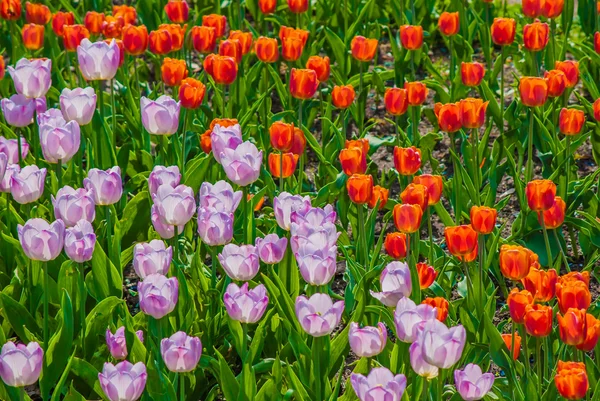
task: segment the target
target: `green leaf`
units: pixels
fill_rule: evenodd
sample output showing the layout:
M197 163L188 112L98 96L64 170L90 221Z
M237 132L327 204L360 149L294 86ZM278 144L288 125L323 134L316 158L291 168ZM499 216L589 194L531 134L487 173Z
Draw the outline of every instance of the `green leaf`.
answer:
M92 259L92 268L86 277L86 284L90 293L96 300L100 301L111 296L122 297L122 283L120 275L116 268L106 256L101 246L95 246Z
M91 310L86 319L86 324L85 347L86 352L85 356L87 360L96 352L98 345L98 337L104 338L106 330L112 317L113 311L115 307L123 303L124 301L117 297L108 297L100 302Z
M36 335L38 338L41 337L41 332L34 318L30 314L25 307L4 293L0 293L0 299L2 303L2 314L7 318L11 325L11 326L21 341L26 342L33 340L25 333L24 326L29 331Z
M237 400L240 389L239 390L239 385L234 374L228 364L219 351L215 350L218 359L219 365L219 376L218 381L225 399L228 400Z
M77 358L73 358L72 365L71 373L85 382L88 386L88 387L92 388L96 395L101 398L105 401L110 401L106 396L103 391L100 385L98 378L98 371L90 364L84 360Z
M120 223L121 236L124 247L127 247L134 242L147 239L145 233L147 233L150 223L151 200L148 191L140 191L133 198L128 201L123 211Z

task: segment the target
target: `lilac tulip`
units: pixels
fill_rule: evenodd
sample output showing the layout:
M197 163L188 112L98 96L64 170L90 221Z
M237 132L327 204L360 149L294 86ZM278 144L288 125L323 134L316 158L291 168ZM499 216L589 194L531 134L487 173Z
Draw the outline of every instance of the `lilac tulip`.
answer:
M64 244L65 226L62 220L57 220L50 224L45 220L40 218L34 218L26 221L25 225L18 225L18 235L20 243L24 253L29 259L46 262L55 259L60 253Z
M261 319L267 307L269 301L265 287L261 284L254 288L249 290L247 281L240 288L234 283L229 284L223 298L226 310L231 318L242 323L255 323Z
M215 159L219 164L222 164L222 153L227 149L236 149L243 142L241 129L238 123L236 125L228 127L221 127L220 125L216 125L210 135L212 152Z
M309 206L307 209L302 208L292 211L290 216L291 222L299 225L320 226L329 223L335 224L336 218L336 213L333 207L329 204L322 208Z
M225 245L231 241L233 236L233 213L220 212L212 208L203 208L199 208L197 213L198 233L202 241L209 246Z
M21 387L33 385L39 378L41 372L43 361L44 351L37 342L31 342L26 345L22 344L16 345L13 341L8 341L2 347L0 354L0 376L3 382L12 387Z
M75 121L80 125L86 125L90 123L93 117L96 107L97 97L93 88L91 87L84 88L76 88L72 90L68 88L63 89L60 96L60 105L63 116L67 121Z
M62 219L66 226L69 227L76 225L81 219L93 222L95 218L95 205L91 192L83 188L75 189L67 185L58 190L56 197L51 195L51 199L54 209L54 214L57 219Z
M490 373L482 373L481 369L478 365L470 363L462 371L458 369L454 371L455 385L458 392L465 401L474 401L481 400L490 390L494 382L494 374Z
M329 283L336 273L336 257L337 247L335 246L325 249L321 249L312 244L305 244L298 247L294 253L301 275L306 282L312 285L319 286Z
M0 153L5 153L8 158L8 164L19 164L18 144L17 139L7 139L0 135ZM21 146L21 158L25 159L29 152L29 145L23 136L20 138Z
M123 187L120 167L116 166L106 170L95 169L89 169L88 174L83 183L85 188L90 191L96 204L102 206L114 204L120 200L123 192Z
M262 162L262 154L253 143L246 141L241 144L234 149L225 148L221 154L221 163L229 180L240 186L246 186L252 184L259 178Z
M19 171L12 174L10 183L11 187L11 193L15 201L21 204L27 204L37 201L42 195L44 191L45 178L47 172L46 168L39 169L36 165L28 165Z
M351 383L354 390L360 401L400 401L406 388L407 382L405 375L399 374L395 376L391 371L383 367L372 369L366 377L360 374L354 373L351 376Z
M366 326L360 329L358 323L352 322L349 329L349 343L352 350L358 357L372 357L381 353L385 348L387 340L387 330L384 324L380 322L378 323L377 327Z
M66 229L65 233L64 248L65 252L70 259L78 263L83 263L92 259L96 241L96 235L94 232L92 224L86 220L80 220L77 224L72 227Z
M242 191L234 191L231 185L226 181L222 180L212 184L208 182L203 182L200 188L199 195L200 202L199 203L200 207L210 207L222 212L231 213L235 212L242 198Z
M7 164L6 169L2 178L0 182L0 192L9 193L11 192L11 183L13 174L21 172L20 166L17 164Z
M184 331L179 331L168 338L162 339L160 346L161 354L166 366L170 371L179 373L190 372L195 369L200 359L202 352L202 346L200 338L188 336Z
M219 261L226 273L232 280L239 281L248 281L254 278L258 272L259 268L259 258L257 252L256 247L251 245L243 245L239 246L234 244L228 244L223 247L222 251L218 256Z
M414 301L407 297L403 297L398 301L394 315L394 321L398 337L402 342L411 343L417 340L423 328L428 321L436 320L437 314L437 308L427 304L416 305Z
M53 126L57 126L64 125L66 122L61 111L55 108L51 108L46 110L46 111L37 115L37 124L40 126L46 124Z
M112 357L117 360L123 360L127 357L128 353L125 334L125 326L120 326L113 335L110 329L111 328L107 328L105 335L106 344L109 351Z
M162 239L170 239L174 237L175 233L175 226L168 224L164 223L160 215L159 214L158 209L156 205L152 205L151 210L151 221L155 230L159 235ZM184 226L178 226L178 233L183 232Z
M133 266L136 273L143 281L148 275L157 274L165 275L168 273L172 259L172 247L165 247L165 243L161 240L153 240L148 243L144 243L136 244L134 248Z
M92 42L85 37L77 48L77 54L80 70L83 76L87 81L102 80L112 80L116 74L120 61L120 49L114 39L107 43L102 40Z
M13 80L17 93L21 94L29 98L40 98L45 96L51 85L51 73L52 59L30 59L22 58L16 63L15 67L8 66L7 69Z
M263 263L270 264L275 264L280 262L284 257L286 250L288 241L286 237L279 238L276 234L269 234L263 238L256 238L255 243L258 254Z
M39 129L39 137L43 155L45 160L51 163L67 162L80 150L80 128L77 122L73 121L66 122L58 110L61 119L50 118L48 122L40 124ZM41 115L38 121L44 121Z
M151 195L155 195L161 185L168 185L174 188L180 184L181 176L178 166L172 166L168 167L157 165L153 169L148 178L148 189Z
M142 123L144 127L150 134L157 135L171 135L177 132L179 126L180 106L180 102L176 102L171 96L163 95L155 100L151 100L145 97L141 97L141 113Z
M176 277L168 278L159 274L153 274L148 276L138 284L138 291L140 299L140 309L145 313L157 319L164 317L174 310L178 300L178 290L179 284Z
M461 356L465 345L466 337L466 332L463 326L460 325L449 328L437 320L431 320L426 323L417 341L421 344L423 352L423 359L428 363L442 369L447 369L457 363Z
M319 249L325 252L331 251L335 257L336 251L332 248L336 247L338 237L341 233L338 232L336 226L332 223L325 223L319 226L314 226L306 224L301 224L291 223L291 240L290 244L293 252L297 253L302 246L309 246L315 249Z
M107 398L111 401L135 401L139 399L144 391L146 384L147 374L145 365L140 361L134 365L127 361L123 361L115 365L109 363L105 363L102 372L97 375L102 389Z
M314 337L320 337L328 335L332 332L339 323L344 309L344 301L339 301L334 304L328 294L316 293L308 299L304 296L297 296L295 304L295 313L303 329L310 335Z
M380 279L381 292L370 291L371 295L387 306L394 307L402 297L409 297L412 290L412 285L409 267L406 263L395 261L387 265L382 272Z
M4 153L0 153L0 181L2 181L4 177L8 164L8 156Z
M409 348L410 362L412 367L416 374L429 380L437 377L439 373L439 368L426 362L423 357L423 350L422 345L418 342L414 342Z
M163 223L171 225L182 226L186 224L192 217L196 208L193 190L189 187L184 185L179 185L174 188L171 185L163 184L158 189L156 193L152 197L158 213Z
M20 94L16 94L8 98L3 98L0 102L1 109L7 123L8 124L15 127L25 127L33 123L34 112L36 111L34 99L28 98Z
M295 212L302 214L306 213L311 207L311 200L309 196L303 197L299 195L293 195L287 192L283 192L274 198L273 204L274 213L278 226L287 231L291 230L291 215Z

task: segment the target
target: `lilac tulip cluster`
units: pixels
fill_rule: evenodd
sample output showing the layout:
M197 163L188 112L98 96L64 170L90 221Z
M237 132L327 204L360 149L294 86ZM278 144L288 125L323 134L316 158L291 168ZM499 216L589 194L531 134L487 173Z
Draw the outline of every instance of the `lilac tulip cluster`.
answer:
M233 319L243 323L255 323L262 318L268 305L269 299L267 293L266 288L261 284L250 290L247 282L240 287L233 283L229 284L224 294L223 299L227 313Z
M102 40L92 42L85 37L77 48L77 54L80 70L82 75L87 81L102 80L110 80L114 78L120 63L120 50L114 38L108 43Z
M142 123L147 132L153 135L171 135L176 133L179 126L180 102L176 101L168 95L163 95L155 100L152 100L142 96L140 102Z
M382 367L372 369L367 376L355 373L351 374L351 383L354 390L360 401L399 401L401 400L407 385L407 380L404 374L395 375L387 368Z
M38 116L37 120L39 127L39 135L42 152L45 160L50 163L67 162L79 151L81 138L79 124L74 120L66 122L61 111L57 109L50 109Z
M117 360L123 360L127 357L128 353L127 344L126 345L125 327L121 326L116 330L114 334L111 331L108 327L105 334L106 345L112 357ZM140 330L136 332L136 335L141 342L143 342L143 332Z
M214 184L204 182L200 188L199 201L199 207L197 211L198 233L202 241L210 246L215 246L228 244L233 239L233 225L234 213L241 201L242 195L241 191L234 192L230 184L224 181L220 181Z
M176 277L168 278L163 275L157 273L146 276L143 281L138 283L138 289L140 309L146 314L151 316L156 319L160 319L170 313L174 310L178 300L179 290L179 283Z
M147 376L146 366L140 361L134 365L127 361L124 361L117 364L116 366L110 363L105 363L102 371L97 375L102 389L107 398L111 401L135 401L140 398L146 386Z
M388 307L394 307L404 297L409 297L412 291L412 284L409 267L406 263L397 261L395 261L388 264L383 270L380 276L380 283L381 291L379 292L370 291L371 295Z
M334 303L328 294L317 293L308 298L302 295L296 298L295 307L295 312L299 322L305 332L314 337L321 337L331 334L340 321L344 308L344 301L339 301Z
M21 387L33 385L39 378L41 372L44 352L37 342L31 342L27 345L23 344L16 345L13 341L8 341L2 347L0 354L0 377L5 384L14 387Z
M173 251L171 246L165 248L165 243L161 240L153 240L148 243L142 243L136 244L134 248L133 265L136 274L143 280L148 276L154 274L166 275L168 272L172 261Z
M263 153L250 141L243 141L240 125L237 124L229 127L223 127L216 125L210 135L212 152L216 161L221 164L229 180L240 186L247 186L253 183L259 178L261 169Z
M162 339L160 346L161 355L165 364L170 371L180 373L190 372L196 368L202 354L202 344L199 338L190 336L184 332L180 331L175 333L169 338Z

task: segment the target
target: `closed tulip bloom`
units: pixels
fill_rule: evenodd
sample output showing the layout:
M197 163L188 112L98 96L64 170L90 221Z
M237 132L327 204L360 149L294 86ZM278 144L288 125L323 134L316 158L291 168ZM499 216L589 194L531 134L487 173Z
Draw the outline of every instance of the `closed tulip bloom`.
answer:
M576 348L584 351L589 352L593 350L597 344L600 336L600 320L597 319L592 315L588 313L586 316L586 322L585 324L586 332L584 341L580 344L576 345Z
M535 337L544 337L550 334L552 330L552 320L553 312L552 307L538 304L532 304L525 307L524 325L528 334Z
M442 177L438 175L422 174L413 178L413 183L423 185L427 188L427 193L428 205L432 206L436 204L440 201L443 189L443 182Z
M446 228L444 233L448 249L451 254L455 256L462 256L470 254L476 246L478 238L477 233L472 227L471 225L460 225L462 226L446 227Z
M45 96L51 85L51 70L52 60L48 59L34 59L30 60L23 58L16 62L15 67L10 66L6 67L14 82L15 88L18 93L30 98L40 98Z
M51 198L54 209L54 214L57 219L61 219L67 227L75 226L81 220L93 221L95 217L95 204L90 192L83 188L75 189L67 185L59 189L55 197L51 195Z
M308 60L306 66L307 69L310 69L315 71L317 75L318 82L324 82L328 80L330 75L330 61L329 57L311 56Z
M293 195L287 192L283 192L274 198L273 203L274 214L277 224L284 230L289 231L291 227L291 215L294 213L305 214L311 207L311 200L309 196L303 197L299 195Z
M407 382L405 375L403 374L394 375L391 371L384 367L380 367L371 369L367 377L357 373L352 374L350 380L355 393L360 401L400 401L406 388Z
M168 29L164 28L160 28L150 32L148 39L149 48L150 52L156 55L164 55L170 53L173 49L173 39L171 33Z
M309 1L307 0L287 0L288 7L291 12L296 14L303 13L307 11L309 6Z
M160 215L159 215L157 206L153 204L151 207L151 221L154 228L161 238L166 239L170 239L174 237L175 233L175 226L164 223ZM184 227L178 227L178 233L183 232Z
M598 53L600 54L600 32L595 32L594 37L594 50Z
M280 262L284 257L288 241L286 237L279 238L276 234L269 234L262 238L257 238L255 242L257 252L262 262L268 264L275 264Z
M479 206L473 205L470 211L470 215L471 225L474 230L479 234L487 235L491 233L495 227L497 216L497 210L493 208L484 206Z
M168 278L159 274L153 274L148 276L142 281L138 283L138 289L140 309L146 314L151 316L156 319L160 319L173 311L178 301L178 296L179 284L176 277Z
M214 210L232 213L237 209L242 197L242 191L235 191L234 193L232 186L226 181L222 180L217 182L214 184L207 182L202 183L199 196L201 207L208 207L216 209Z
M442 105L441 103L436 103L434 107L434 112L438 120L439 129L448 133L452 133L456 132L462 128L461 117L461 109L458 103L450 103Z
M62 117L61 112L55 109L60 116L60 120L55 123L47 123L39 124L39 137L44 159L50 163L58 163L60 161L64 163L68 162L80 149L80 128L78 123L74 121L66 122ZM41 114L38 119L38 123L42 116Z
M406 234L398 232L393 232L387 234L385 238L384 245L387 254L391 257L395 259L401 259L406 257L407 251L407 241Z
M316 72L314 70L306 69L298 69L292 68L290 76L290 81L289 88L292 96L298 99L305 100L313 97L318 87L319 83Z
M345 148L340 151L339 157L342 169L346 175L350 176L354 174L364 174L366 170L367 166L366 161L366 155L361 148Z
M16 344L11 341L7 341L2 347L0 354L0 377L5 384L12 387L23 387L35 384L39 378L42 369L44 352L37 342L31 342L27 344Z
M166 86L180 86L183 79L187 78L188 72L186 61L182 60L169 58L164 58L161 68L162 79Z
M287 152L291 149L294 133L294 125L292 124L285 123L281 121L275 121L269 128L269 133L271 146L275 149L281 152Z
M16 94L8 98L3 98L0 102L0 106L5 119L8 124L15 127L25 127L29 125L33 122L33 118L35 111L35 103L34 99L28 98L20 94ZM19 161L17 156L16 164Z
M438 23L438 27L441 33L446 36L451 36L456 35L459 31L460 27L459 12L443 12L440 16Z
M165 364L170 371L180 373L193 371L198 364L202 353L202 345L200 339L196 337L192 337L181 331L179 331L168 338L162 339L160 346L161 355Z
M114 335L108 327L105 334L105 340L109 351L112 357L117 360L123 360L127 358L128 353L125 334L125 327L121 326L116 330ZM141 337L139 341L142 341Z
M228 39L221 42L219 46L219 55L223 56L227 56L233 58L238 65L241 61L243 56L241 43L237 40L232 39Z
M261 12L261 13L266 14L270 14L274 13L277 5L277 0L258 0L258 5Z
M261 319L267 307L269 301L265 287L261 284L252 289L248 289L248 282L239 287L234 283L229 284L225 292L223 299L228 315L234 320L244 323L255 323Z
M561 313L565 313L569 308L584 309L588 309L591 303L591 295L588 287L583 281L573 281L564 284L558 283L556 285L556 295Z
M0 182L0 192L7 193L11 193L11 187L12 175L19 172L20 168L18 164L7 164L6 167L3 178Z
M126 25L122 31L122 37L124 48L126 53L135 56L143 54L146 50L148 46L149 40L148 32L146 26L142 25L140 26ZM169 41L170 39L170 33L169 35Z
M47 6L43 4L33 3L27 1L25 5L26 7L26 11L25 18L27 22L31 24L46 25L50 20L52 16L50 10Z
M460 100L459 104L461 124L465 128L473 129L477 129L481 127L485 122L485 114L489 101L483 102L483 99L468 98Z
M362 36L355 36L351 42L351 52L353 57L357 60L363 62L367 62L372 61L374 57L377 50L378 43L378 39L369 39Z
M231 40L236 40L240 43L241 49L241 55L245 55L250 52L252 48L253 36L251 32L245 32L238 30L230 31L229 38Z
M566 88L572 88L577 84L579 80L579 62L572 60L568 60L564 61L555 61L555 69L561 71L565 74L566 78Z
M399 174L404 175L412 175L416 173L421 166L421 150L413 146L412 147L406 148L394 147L394 165Z
M268 157L268 162L269 170L272 176L276 178L287 178L293 175L299 158L299 156L290 152L286 153L270 153Z
M514 41L516 30L516 21L511 18L495 18L491 26L491 35L493 42L497 45L504 46L512 44Z
M378 209L380 210L384 208L388 200L389 190L376 184L373 188L371 197L368 202L369 208L375 208L379 203Z
M277 61L279 57L278 43L276 39L260 36L255 43L255 52L258 58L261 62L268 63L273 63Z
M514 348L516 348L512 351L513 359L513 360L517 360L520 354L521 345L522 337L515 333L514 336L515 336L514 341ZM511 351L513 339L511 334L502 334L501 336L505 344L509 351L510 352Z
M34 218L26 221L24 226L17 225L19 241L24 253L29 259L46 262L57 258L62 250L64 243L64 236L65 226L62 220L57 220L50 224L45 220L40 218Z
M211 54L206 57L204 61L204 67L206 71L213 79L218 84L225 85L229 85L235 81L238 70L238 65L235 59L229 56L215 55Z
M299 322L306 333L313 337L320 337L329 335L339 323L344 309L344 301L339 301L334 304L328 294L317 293L308 298L302 295L297 297L295 303L295 312Z
M76 263L83 263L91 260L93 255L96 241L96 235L90 221L81 219L71 227L65 229L64 249L67 256Z
M426 263L420 262L422 263L417 263L416 267L419 279L420 287L422 289L427 289L432 285L436 278L438 273L435 271L434 267ZM446 310L447 313L447 307Z
M198 233L203 242L210 246L225 245L231 241L233 234L233 213L221 212L211 208L202 208L201 206L198 210Z
M279 33L279 38L282 43L288 38L292 37L300 39L303 47L306 45L308 39L309 33L308 31L285 26L281 26Z
M83 39L77 50L79 64L80 70L84 78L89 81L94 80L108 80L113 79L119 66L120 58L120 50L114 40L109 44L103 41L92 42L87 39Z
M22 27L22 37L23 43L26 48L30 50L37 50L43 47L44 41L44 33L45 29L44 25L27 24Z
M151 100L143 96L141 98L141 105L142 123L144 127L150 134L157 135L171 135L177 132L179 125L180 103L174 100L169 96L163 95L155 100Z
M399 261L395 261L387 264L380 276L380 285L381 291L379 292L370 291L371 295L385 305L391 307L395 307L399 300L405 297L409 297L412 291L412 282L409 268L407 264Z
M179 98L181 106L188 109L196 109L201 106L206 90L205 85L200 81L196 79L192 78L186 78L181 81L179 91Z
M352 350L357 356L370 358L379 354L384 350L387 340L387 329L383 323L379 322L377 327L366 326L362 328L359 327L358 323L352 322L348 333L350 346Z
M358 174L354 174L347 179L346 185L348 192L349 197L352 202L359 204L363 204L367 203L370 199L372 195L373 189L373 177L370 175Z
M10 188L13 199L20 204L27 204L37 201L42 195L44 191L44 184L47 171L46 168L39 169L35 164L26 166L18 172L14 172L11 177Z
M165 6L164 9L167 16L171 22L180 24L184 23L188 20L189 10L189 6L185 0L169 0Z
M519 291L517 288L513 288L509 294L507 301L511 318L517 324L523 324L525 316L526 308L528 305L532 305L534 301L532 294L528 290L523 290Z
M137 13L136 8L132 6L122 5L113 5L112 13L114 17L122 17L125 25L130 24L135 24L137 17Z
M423 43L423 27L414 25L404 25L400 27L400 40L403 47L408 50L417 50L421 48Z
M259 271L259 257L255 246L251 245L243 245L239 246L234 244L226 244L218 257L219 261L225 272L233 281L248 281L253 279Z
M292 238L292 247L298 267L303 279L309 284L315 286L320 286L328 284L333 278L336 272L336 257L337 247L333 246L328 249L319 249L313 244L307 244L295 246L294 238Z
M555 289L557 281L557 274L554 269L542 270L536 267L532 267L528 275L522 279L522 283L526 290L527 290L534 296L534 300L540 302L549 302L555 295Z
M557 196L552 207L542 212L543 216L543 225L548 229L555 229L560 227L563 223L565 218L566 210L566 204L561 197ZM541 218L540 220L540 226L542 223Z
M170 185L163 184L158 189L156 193L151 196L157 208L157 211L163 222L170 225L181 226L185 225L192 217L195 211L195 201L193 191L190 187L183 185L179 185L175 188Z
M556 185L550 180L533 180L526 185L526 196L529 208L535 212L541 212L550 209L554 204L556 193Z
M111 205L119 201L121 198L123 190L120 167L116 166L107 170L91 169L88 172L87 178L85 178L83 183L86 190L90 191L96 204L102 206Z
M422 105L425 101L427 97L428 91L427 87L421 82L408 82L403 86L407 91L407 97L409 106L418 106Z
M523 279L528 275L531 265L533 252L528 249L518 245L508 245L506 244L501 246L499 258L500 269L503 275L508 278L515 281Z
M120 38L122 34L122 29L124 25L124 22L122 18L108 15L105 18L102 24L102 33L105 38L109 39L116 38Z
M537 21L530 24L525 25L523 29L523 39L524 45L527 50L535 52L543 50L546 46L548 42L549 38L549 28L548 24Z
M304 48L304 44L301 38L296 36L290 36L282 39L282 57L287 61L297 61L301 56Z
M102 372L98 374L99 383L106 397L111 401L135 401L139 399L144 391L147 378L146 366L141 361L134 365L127 361L123 361L115 365L109 363L105 363Z
M449 310L448 311L449 306L449 302L445 298L441 297L428 297L422 301L422 304L427 304L435 308L437 312L436 317L440 322L444 322L447 318Z
M549 19L555 18L561 15L564 5L564 0L543 0L541 7L541 14L545 17Z
M402 203L406 204L410 204L419 205L423 211L428 207L428 193L427 188L423 185L419 184L411 183L404 189L400 196Z
M558 282L562 285L567 285L572 282L580 281L584 283L588 288L590 283L590 272L588 271L576 272L578 271L574 271L563 275L558 278Z
M73 25L75 21L74 15L72 12L68 12L58 11L52 17L52 28L57 37L62 37L64 30L64 25Z
M216 45L216 34L215 28L207 26L194 26L191 30L191 38L192 44L195 50L201 53L209 53L213 52Z
M177 166L163 167L165 166L156 165L153 169L148 178L148 189L151 195L155 195L161 185L168 185L174 188L178 186L181 179L181 175Z
M401 342L412 343L418 339L425 324L429 321L436 320L438 312L436 308L430 304L423 304L417 305L407 296L400 298L395 306L394 317L394 321L398 338Z
M579 400L585 398L589 387L589 383L585 363L581 362L564 362L559 360L554 381L559 394L563 397L569 400Z
M587 332L586 331L586 311L582 309L569 308L564 314L564 316L559 313L557 314L557 318L560 338L565 344L574 346L582 344L585 340Z
M410 234L415 232L420 228L423 212L423 211L419 205L407 204L398 204L394 206L393 215L394 222L398 230L406 234Z
M494 382L494 373L482 373L481 369L478 365L470 363L462 370L456 369L454 372L455 385L458 392L464 400L469 401L481 400L490 390Z
M524 15L529 18L536 18L540 16L542 12L543 2L545 1L537 0L522 0L522 10Z
M442 369L447 369L456 364L461 357L466 341L466 331L464 327L460 325L449 328L437 320L431 320L424 324L423 330L417 340L423 346L423 359L428 363Z
M236 123L235 125L226 127L218 124L213 128L210 134L211 145L213 156L218 163L222 164L222 159L225 149L235 149L243 142L240 126Z
M102 28L105 18L104 13L93 11L88 11L84 18L84 24L90 33L97 35L102 32Z
M331 94L332 98L332 102L334 106L341 109L345 109L351 106L355 98L355 91L352 85L345 85L339 86L335 85L333 89Z
M563 108L560 113L559 118L559 129L562 134L571 136L579 134L581 131L585 122L585 114L583 110Z
M554 69L556 70L545 71L544 78L547 82L548 92L548 97L560 97L564 92L566 88L567 83L567 79L565 74L562 71Z
M83 39L89 39L90 33L86 27L82 25L76 24L78 25L67 25L64 27L63 40L63 44L66 50L70 52L76 51L78 47L81 43Z
M215 33L217 38L224 36L227 23L227 20L225 16L216 14L212 14L208 15L204 15L202 18L202 25L205 26L212 27L215 29Z
M423 357L424 353L423 350L423 346L418 342L413 342L409 348L410 361L412 369L414 370L416 374L429 380L437 377L439 373L439 369L437 367L426 362Z
M384 101L387 111L391 114L395 116L399 116L404 114L407 110L408 106L408 93L406 89L402 88L395 88L387 88L384 95Z
M253 183L259 178L262 161L262 151L258 151L257 147L253 143L246 141L241 144L234 149L226 148L221 155L221 161L226 174L229 180L238 185L242 186L246 186Z
M362 139L346 140L345 143L345 147L349 149L352 148L358 148L362 150L365 155L367 155L370 149L369 139L365 138L360 138Z
M483 78L485 74L485 68L483 64L476 62L469 62L471 63L462 62L461 67L461 78L464 85L471 87L475 87L480 85Z
M171 37L171 47L172 45L171 51L179 51L183 46L187 25L171 24L162 24L158 26L158 30L162 30L170 32Z
M522 103L528 107L535 107L542 106L546 102L548 95L548 83L544 78L532 77L522 77L519 83L519 90Z
M133 266L136 273L142 280L148 276L154 274L166 275L168 272L171 264L173 251L172 252L172 247L166 247L164 241L160 240L153 240L148 243L140 243L135 245L133 255Z

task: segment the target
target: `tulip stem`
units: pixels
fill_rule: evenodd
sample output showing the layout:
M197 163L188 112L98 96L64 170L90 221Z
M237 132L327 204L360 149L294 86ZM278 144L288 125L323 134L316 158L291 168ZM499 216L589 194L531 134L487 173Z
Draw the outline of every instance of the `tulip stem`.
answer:
M81 334L81 342L82 354L85 358L85 345L86 323L86 313L85 306L86 298L85 275L85 267L84 263L80 263L78 267L79 267L79 284L81 293L80 306Z
M98 95L99 99L98 106L98 110L100 117L101 130L103 131L105 130L104 123L104 94L102 86L102 81L98 81ZM104 168L104 164L102 163L101 154L101 135L94 135L96 138L96 142L95 157L96 167L100 168Z
M358 258L359 263L366 269L368 260L368 251L365 231L365 227L364 208L362 204L356 204L358 213L357 212L358 220L358 236L360 237L357 241L362 252L357 252Z
M565 174L565 182L566 180L564 191L564 200L568 205L568 193L570 177L570 169L571 147L571 136L567 134L566 139L566 151Z
M453 48L454 46L453 36L450 36L448 40L449 40L450 65L449 78L450 76L450 102L454 99L453 95L453 91L454 85L453 84L455 73L455 61Z
M111 207L109 204L107 207L106 205L106 224L107 226L106 231L106 235L107 249L106 256L107 264L106 262L107 271L110 271L111 255L112 254L111 250L112 246L111 241L112 234Z
M50 292L49 287L49 278L48 267L47 262L43 262L44 278L44 295L43 300L44 298L43 308L44 312L43 325L43 335L45 350L47 353L49 346L49 330L48 326L49 312L49 296Z
M60 159L58 159L58 161L56 165L56 173L58 185L59 190L62 186L62 160Z
M570 269L566 255L558 236L557 231L557 229L554 229L553 232L555 239L557 243L564 262L565 263L565 267L568 272L570 272ZM557 267L557 271L560 271L560 262Z
M112 117L111 116L112 123L112 133L111 137L114 141L116 138L116 107L114 91L114 80L111 79L110 82L111 101Z
M363 77L363 62L359 60L359 100L360 104L358 116L359 116L358 126L359 130L358 137L362 137L364 126L364 111L365 109L363 99L363 88L364 84ZM364 98L366 101L366 94Z
M412 145L417 146L419 145L420 139L418 128L419 122L418 124L419 116L419 106L411 106L412 122L412 129L413 133L412 138Z
M312 351L313 369L314 376L315 382L315 401L322 401L322 382L323 378L321 374L321 355L323 347L321 341L321 337L313 337Z
M19 397L20 401L24 401L25 399L25 389L24 387L20 387L19 393Z
M484 261L485 237L483 234L478 234L478 242L479 264L478 262L479 282L479 298L478 303L485 306L484 295L483 265Z
M173 252L173 262L176 266L177 265L179 250L178 242L179 230L177 225L175 225L174 228L174 234L172 242Z
M542 394L542 369L541 348L541 339L540 337L536 337L536 365L538 380L538 394Z
M211 254L211 268L212 272L211 279L211 289L216 290L217 284L217 248L216 246L212 246L211 248L210 246Z
M505 103L504 98L505 94L504 85L505 87L504 65L506 56L505 55L505 48L504 44L501 48L501 69L500 73L501 77L501 81L500 102L500 117L501 121L500 132L502 136L504 133L504 113Z
M526 374L525 380L526 379L527 381L527 374L529 371L530 367L529 354L527 336L527 332L523 323L523 331L522 335L524 355L524 366Z
M481 202L480 197L480 192L481 186L479 174L480 173L479 158L478 150L479 144L479 135L478 130L475 128L471 130L472 140L472 153L474 168L474 179L475 191L477 198L478 206Z
M460 191L459 193L460 185L460 179L459 181L460 174L456 160L456 157L451 157L453 165L453 180L452 189L455 196L455 202L454 209L455 215L456 225L460 225L461 214L460 201ZM455 133L449 133L451 144L452 149L454 153L458 158L458 153L456 153Z
M284 189L283 168L283 153L281 150L279 153L280 158L279 163L279 191L280 195L283 191Z
M184 383L185 378L184 373L180 373L179 376L179 397L180 401L184 401L185 399L185 381Z
M434 263L434 246L432 229L431 212L431 208L427 206L427 220L428 224L429 244L429 262L433 267Z
M183 116L182 139L181 149L180 162L180 169L182 177L182 181L184 181L185 175L184 176L185 171L186 153L185 155L186 149L186 135L188 115L194 115L190 112L184 108L183 112ZM174 135L177 137L177 133Z
M441 401L443 398L443 385L444 387L443 380L443 369L440 369L437 381L438 385L438 392L437 396L439 401Z
M411 79L413 82L416 81L416 70L414 56L414 52L413 50L409 50L410 54L411 76Z
M553 265L553 256L552 254L548 236L543 212L538 212L539 219L541 224L544 238L547 255L547 258L548 268L551 268Z
M18 151L19 167L23 168L23 160L22 151L21 138L22 138L21 134L21 130L20 128L16 128L17 139ZM33 123L37 125L37 122ZM32 141L33 144L36 141Z
M303 181L303 175L304 163L303 154L300 155L300 165L298 171L298 180L297 193L300 194L302 193ZM303 132L303 100L299 98L298 115L298 121L300 130ZM280 180L283 180L283 169L281 168L281 175ZM283 153L281 156L281 166L283 165Z
M75 83L73 79L73 75L71 71L71 66L70 55L68 51L66 50L65 49L66 68L67 73L69 78L69 82L71 86L71 88L74 88L75 87Z
M528 139L528 156L525 174L525 184L531 181L533 177L533 138L534 120L535 108L531 106L530 111L530 115Z

